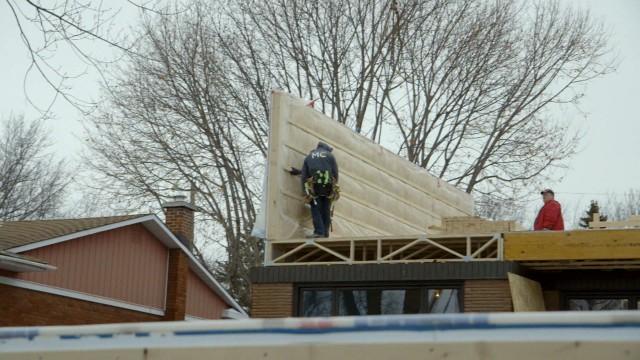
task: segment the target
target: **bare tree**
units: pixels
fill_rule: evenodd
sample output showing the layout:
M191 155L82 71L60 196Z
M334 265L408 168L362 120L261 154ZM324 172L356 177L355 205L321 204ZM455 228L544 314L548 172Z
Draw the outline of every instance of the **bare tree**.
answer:
M47 152L48 145L47 134L42 121L27 122L22 116L5 119L1 122L0 147L0 220L5 221L14 220L39 219L56 213L60 207L65 188L69 182L63 161L56 161L51 153Z
M640 189L629 189L629 190L619 195L610 195L602 207L610 217L611 220L620 221L626 220L633 215L640 215Z
M112 2L88 0L62 0L52 1L30 0L4 0L4 9L0 3L0 11L6 11L12 16L18 33L30 60L25 76L25 94L29 102L37 109L46 114L58 98L62 98L68 103L85 113L93 109L96 104L84 94L80 94L72 90L73 81L81 78L89 72L95 72L98 76L102 76L103 67L119 60L123 54L135 55L133 46L135 39L128 38L125 26L118 27L116 20L121 14L122 6L113 6ZM44 105L30 97L26 87L27 80L32 73L37 75L55 94L49 103ZM137 1L128 0L120 2L128 9L134 9L142 14L159 12L150 1ZM57 57L62 52L77 61L73 64L58 61Z
M143 29L144 39L136 50L145 53L145 57L131 56L127 67L123 68L106 86L105 104L91 121L94 127L88 142L93 151L87 162L105 177L113 192L132 201L139 199L141 204L150 198L158 204L176 191L192 191L200 211L198 225L209 224L211 239L227 254L216 268L220 278L243 304L248 304L248 268L258 264L260 246L257 240L249 236L255 216L254 201L259 194L260 168L264 158L265 118L260 118L260 122L250 122L255 119L234 108L236 94L226 94L225 71L226 61L218 54L215 33L210 32L212 16L205 7L198 6L185 13L174 17L175 21L153 21L145 23ZM205 259L203 252L197 247L194 251Z
M513 2L486 3L473 1L460 1L441 8L434 15L437 20L426 28L420 40L408 43L408 66L402 75L402 96L389 97L388 105L402 135L401 151L412 161L469 192L490 194L494 197L507 195L531 181L542 178L551 168L560 166L574 153L579 134L571 132L566 121L553 119L549 107L561 103L577 103L583 83L612 70L612 63L606 56L608 50L605 36L600 25L592 21L586 13L561 8L557 2L540 2L530 8Z
M495 198L508 200L514 192L545 178L574 154L580 134L572 131L566 119L554 119L550 110L562 104L578 104L585 82L613 70L613 60L608 56L607 37L601 25L589 17L588 13L562 7L555 0L534 3L463 1L332 1L325 4L283 0L272 2L246 0L230 8L220 28L231 29L232 37L221 31L221 50L240 66L241 81L260 91L255 97L264 97L266 85L284 89L299 96L318 100L320 110L352 128L392 147L411 161L471 193L489 194Z
M248 304L248 268L259 262L260 243L250 237L267 143L270 90L278 87L303 98L316 99L317 108L360 133L395 150L403 156L470 193L479 194L489 207L508 199L509 207L522 199L522 189L548 177L552 168L562 167L575 150L578 137L563 120L552 119L550 109L559 104L578 102L584 83L611 70L604 31L585 13L562 8L554 1L534 3L426 0L420 1L397 1L335 0L324 2L293 0L260 1L244 0L224 4L193 1L183 9L167 11L177 16L156 15L143 23L135 48L124 66L112 69L99 114L92 119L90 164L105 177L104 188L131 200L159 202L174 189L196 191L203 221L211 221L214 237L226 252L219 274L243 304ZM492 217L501 217L504 210L484 209Z

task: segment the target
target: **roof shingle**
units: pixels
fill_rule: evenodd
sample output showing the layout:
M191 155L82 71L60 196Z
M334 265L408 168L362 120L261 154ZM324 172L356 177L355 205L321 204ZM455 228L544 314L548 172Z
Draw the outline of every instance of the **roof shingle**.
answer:
M0 223L0 250L4 250L45 240L94 228L112 224L139 217L146 216L147 214L103 217L68 219L36 220L4 222Z

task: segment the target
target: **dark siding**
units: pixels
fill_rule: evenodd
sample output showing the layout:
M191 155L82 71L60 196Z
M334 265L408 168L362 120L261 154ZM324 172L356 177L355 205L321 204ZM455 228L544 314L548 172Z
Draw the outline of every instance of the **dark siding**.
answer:
M530 274L530 278L539 281L545 290L578 291L640 291L640 270L602 270L598 271L594 270L563 270L565 271L543 272L538 272Z
M258 267L251 269L251 283L294 283L317 282L350 282L373 281L409 281L442 280L498 279L507 279L507 272L521 273L519 265L513 262L488 261L484 262L446 263L380 264L334 265L271 266L267 267Z

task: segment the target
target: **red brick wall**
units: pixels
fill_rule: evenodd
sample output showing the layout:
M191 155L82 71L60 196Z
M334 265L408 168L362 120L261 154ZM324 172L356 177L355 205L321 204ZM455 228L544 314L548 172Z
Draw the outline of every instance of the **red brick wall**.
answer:
M165 222L167 226L178 238L186 240L190 244L192 244L194 239L194 210L184 207L169 207L164 209L165 211Z
M146 322L162 320L160 316L90 302L47 293L0 284L0 326L29 326L52 325L71 325L128 322Z
M167 282L165 320L184 320L185 317L186 305L188 270L188 259L185 253L178 249L171 249L169 252L169 268Z
M508 280L468 280L464 282L464 312L509 312L513 311L510 288Z

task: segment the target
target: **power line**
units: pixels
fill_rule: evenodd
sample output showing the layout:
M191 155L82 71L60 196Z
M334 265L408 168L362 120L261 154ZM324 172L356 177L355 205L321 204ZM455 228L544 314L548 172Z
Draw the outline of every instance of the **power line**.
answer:
M615 192L599 193L579 192L568 192L558 191L555 193L562 195L598 195L602 196L619 195L624 195L628 193L629 192Z

